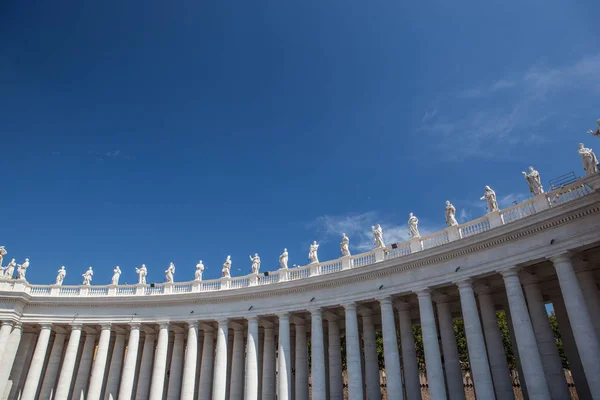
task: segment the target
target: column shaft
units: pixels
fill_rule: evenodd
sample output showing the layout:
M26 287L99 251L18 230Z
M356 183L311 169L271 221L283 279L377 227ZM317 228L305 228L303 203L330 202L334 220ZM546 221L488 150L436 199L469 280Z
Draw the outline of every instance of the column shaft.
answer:
M228 338L228 320L218 320L217 340L215 361L214 366L213 391L213 400L226 400L227 382L227 362L228 358L227 354Z
M264 334L263 357L262 400L274 400L276 387L275 376L275 349L274 328L270 327L264 327Z
M248 334L247 339L246 362L245 396L245 400L258 400L258 343L259 329L258 320L255 316L248 318Z
M407 303L400 305L398 313L401 342L402 358L402 365L404 372L404 378L406 390L406 395L407 399L421 399L421 394L419 372L416 354L412 321L410 315L410 311Z
M132 324L130 329L129 338L127 344L127 351L122 373L118 397L119 400L131 400L135 376L138 353L140 334L140 324Z
M34 400L36 395L40 378L44 364L47 350L51 333L51 325L42 325L33 356L29 369L21 397L21 400Z
M387 400L403 400L403 393L401 372L395 319L393 306L390 296L379 300L380 301L383 341L385 370L386 374L387 390Z
M185 355L185 359L181 389L181 400L194 400L195 386L196 372L198 353L198 323L194 321L191 321L188 328L187 343Z
M364 367L364 374L366 386L366 397L370 400L381 400L381 393L379 377L379 368L377 355L377 351L375 330L371 314L368 312L362 316L363 326L363 339L364 347L363 349L365 362Z
M111 325L103 325L102 328L98 344L98 348L96 352L96 356L93 364L89 387L86 400L99 400L100 398L104 379L106 364L109 349L111 330Z
M108 374L105 392L104 396L105 400L113 400L117 399L118 390L121 377L121 370L123 365L125 345L125 333L118 333L116 336L111 358Z
M2 322L2 326L0 329L0 359L1 359L7 344L11 332L13 328L13 322L11 321L4 321Z
M167 400L180 400L182 377L182 372L184 357L184 332L176 332L174 340L171 361L169 371L170 371L168 381L167 396Z
M588 311L600 310L600 293L597 286L594 271L590 269L587 269L576 273L585 300L588 307ZM592 323L596 332L597 337L600 338L600 318L592 318Z
M328 349L329 371L329 386L330 400L343 400L343 388L342 363L340 333L340 327L336 316L328 319Z
M69 393L79 346L81 335L81 325L73 325L71 331L66 351L65 350L64 358L61 369L55 395L53 400L67 400Z
M214 370L214 333L212 328L208 328L204 327L204 336L202 352L201 369L200 373L198 397L199 400L204 399L212 399L212 381Z
M135 398L137 400L147 400L149 397L149 392L151 381L155 348L156 334L152 331L146 331L143 349L142 352L142 358L140 362L140 367L137 388Z
M149 400L162 400L163 396L165 382L166 362L167 364L169 333L169 327L168 323L161 323L159 327L159 331L154 362L152 370L152 378L150 388L150 393Z
M72 400L77 400L84 399L87 388L89 382L94 354L96 339L95 331L87 330L85 339L79 362L75 376L75 380L71 397Z
M53 397L61 360L63 352L66 334L57 332L55 335L54 340L47 365L44 377L39 394L39 398L44 400Z
M322 313L321 309L313 309L311 312L311 371L312 393L312 398L319 398L326 399L327 395L326 380L326 375L325 354L323 328ZM306 338L305 336L303 344L306 344Z
M22 334L22 327L20 323L16 323L13 328L8 338L4 353L0 357L2 357L2 367L0 370L0 395L3 394L7 385L14 362L16 357Z
M348 382L348 396L349 400L363 400L363 380L362 373L360 344L358 323L356 307L354 303L343 306L345 307L346 325L346 351Z
M449 399L452 400L464 400L465 396L462 372L453 325L453 321L449 302L437 302L436 306L438 314L439 327L442 345L445 374Z
M308 353L307 346L306 327L304 321L296 322L295 326L296 330L295 343L295 368L296 372L295 379L295 400L308 400L309 396L308 381ZM314 385L314 379L313 381L313 387Z
M245 367L244 348L244 331L242 327L236 327L234 330L234 337L231 372L230 393L229 400L242 400L244 395L244 371Z
M418 292L419 308L420 312L422 333L425 359L429 388L429 393L432 400L438 400L446 399L446 393L443 368L442 365L434 313L429 290L423 290Z
M291 359L290 338L290 333L289 316L287 313L279 315L279 338L278 361L278 400L289 400L290 396Z
M537 345L537 343L525 301L519 278L515 270L508 270L502 272L505 284L514 331L525 380L529 397L532 400L541 399L549 399L550 395Z

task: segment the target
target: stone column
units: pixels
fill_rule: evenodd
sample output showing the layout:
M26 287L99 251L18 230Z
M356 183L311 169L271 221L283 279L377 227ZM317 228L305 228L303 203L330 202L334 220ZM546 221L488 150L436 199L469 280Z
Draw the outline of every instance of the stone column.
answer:
M167 400L179 400L180 398L182 379L182 370L184 358L184 331L175 332L170 368L167 392Z
M2 400L17 399L24 384L25 374L33 356L35 339L35 334L31 333L23 333L15 360L13 364Z
M453 323L448 296L444 295L440 295L436 300L436 305L438 317L439 327L443 353L445 374L448 392L448 396L450 400L465 400L465 396L462 371L457 347L456 338L453 327Z
M600 310L600 293L597 287L594 272L587 264L586 262L583 270L577 272L577 277L585 300L589 310ZM600 318L592 318L592 322L598 338L600 338Z
M204 336L203 344L200 376L199 383L198 399L212 399L212 379L214 371L214 329L208 326L203 326Z
M346 320L346 351L348 382L348 396L349 400L363 400L363 384L362 373L360 344L358 323L356 307L355 303L351 303L344 305Z
M326 373L324 340L323 331L322 311L319 307L311 310L311 370L312 398L317 399L317 398L326 399L327 395L326 384ZM298 397L297 395L297 400L306 399L309 397ZM306 346L306 336L303 341L302 345ZM306 390L306 394L308 394L307 390L303 388L302 392ZM305 335L304 329L302 329L303 334ZM304 393L300 394L304 396Z
M523 400L530 400L528 394L525 376L519 354L518 347L516 340L515 331L514 333L512 318L510 312L510 307L504 309L505 314L510 338L511 342L511 346L513 351L513 356L514 356L519 379L520 389L523 396Z
M434 313L429 289L424 289L417 292L419 305L425 359L429 388L429 392L431 400L438 400L446 399L446 392L443 369L442 365Z
M244 337L244 327L240 325L234 325L234 337L232 361L230 388L230 393L229 400L242 400L244 395L244 370L245 365L244 352L245 348Z
M2 367L0 370L0 395L3 394L7 385L10 374L16 357L22 334L22 327L21 323L15 323L11 332L8 338L4 353L0 356L2 359Z
M66 351L65 352L57 386L55 395L53 400L67 400L69 393L79 346L81 335L81 324L75 324L71 326L71 331Z
M90 377L95 348L96 338L96 329L88 327L83 329L85 329L86 335L82 351L80 355L79 365L75 375L75 380L71 397L72 400L77 400L84 399Z
M12 331L14 323L11 321L2 321L2 326L0 329L0 359L1 359L9 339L10 334Z
M469 356L476 394L479 398L492 399L495 397L494 388L487 355L485 343L474 292L471 280L467 279L457 283L459 290L464 324Z
M29 369L21 397L21 400L35 400L36 395L40 378L45 361L48 345L52 330L52 324L42 324L33 356L30 364Z
M181 400L194 400L195 386L196 372L198 349L198 321L189 321L188 326L187 345L185 355L185 363L183 369L183 376L181 386Z
M510 374L496 314L494 303L489 289L482 289L478 294L482 322L490 365L497 400L514 400L514 394Z
M388 296L379 300L381 311L382 328L384 352L385 369L387 381L387 400L403 400L403 393L401 372L397 338L396 326L393 307L391 297ZM378 375L378 384L379 382L379 373Z
M135 376L138 353L140 334L140 323L132 323L130 326L130 331L127 346L127 351L123 368L119 390L118 399L125 400L131 400Z
M104 396L105 400L115 400L117 397L121 375L121 369L123 365L125 345L125 332L118 332L116 336L113 348L112 353Z
M568 399L570 395L556 343L552 330L537 278L530 275L526 275L527 279L523 286L527 302L530 317L533 327L542 363L551 397L553 400Z
M363 337L364 349L363 349L365 361L364 370L364 374L366 386L366 397L370 400L381 400L381 394L379 374L379 369L376 344L375 330L372 318L372 314L371 310L366 310L361 314L363 323Z
M278 400L289 400L290 396L291 359L289 314L285 313L279 315L279 334L278 363Z
M228 355L227 357L228 334L228 319L220 319L218 322L216 353L214 365L213 392L212 400L225 400L227 387L227 363Z
M152 381L151 379L149 398L151 400L162 400L163 398L167 357L169 336L169 322L161 322L159 325L159 332L157 341L156 350L152 372Z
M54 390L59 371L60 363L62 357L66 335L62 330L58 330L55 334L54 340L47 365L43 381L39 393L39 399L48 399L54 396Z
M415 346L412 321L410 315L410 304L401 300L397 305L398 311L401 342L402 358L402 365L404 372L404 381L406 389L406 395L407 399L421 399L421 394L419 372Z
M100 398L104 379L106 363L109 349L111 330L111 324L105 324L101 326L101 331L95 358L92 369L92 373L88 390L86 400L99 400Z
M246 354L246 368L245 391L245 400L258 400L258 340L259 332L258 317L248 317L248 330Z
M600 398L600 341L596 334L588 308L571 262L570 256L566 254L561 254L551 258L556 270L565 306L567 310L570 323L591 394L595 398Z
M152 375L152 371L155 349L156 334L154 329L148 328L145 331L145 338L142 353L142 358L140 362L140 369L138 375L138 380L135 400L147 400L149 397L149 392Z
M541 358L538 350L537 343L530 319L518 274L515 269L509 269L501 272L504 279L515 337L529 397L532 400L541 399L551 399L543 369Z
M263 360L263 369L262 392L262 400L275 400L275 390L276 386L275 377L275 348L274 327L265 325L264 330Z
M295 340L295 400L309 400L308 377L309 376L308 369L308 356L306 331L306 327L304 319L298 318L295 321L295 327L296 331ZM313 379L313 387L314 385L314 377Z
M328 348L329 370L329 384L330 400L343 400L342 360L341 353L340 329L337 316L331 315L327 317L328 323Z

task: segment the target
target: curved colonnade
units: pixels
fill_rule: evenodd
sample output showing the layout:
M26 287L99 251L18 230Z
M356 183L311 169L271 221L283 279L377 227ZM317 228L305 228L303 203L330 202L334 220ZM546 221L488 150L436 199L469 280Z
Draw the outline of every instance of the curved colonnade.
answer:
M275 282L261 283L249 276L243 285L235 286L227 279L209 290L188 282L189 290L175 290L176 285L162 285L161 292L152 292L147 285L126 291L114 286L92 293L92 287L60 287L32 285L20 280L0 281L0 358L0 393L3 399L215 399L317 399L343 399L341 337L345 338L349 400L381 399L380 379L376 348L376 331L382 331L388 399L417 399L422 396L412 326L421 325L430 399L465 399L465 394L452 319L463 318L475 393L479 399L513 399L514 393L496 316L498 309L508 313L523 389L529 399L569 399L569 391L544 304L553 303L579 399L600 399L600 295L597 284L600 267L600 174L596 173L566 187L475 221L488 227L468 236L458 229L455 236L446 229L444 239L430 246L425 238L337 261L339 268L327 269L331 262L307 267L308 273L297 279L280 271ZM368 256L370 263L357 262Z

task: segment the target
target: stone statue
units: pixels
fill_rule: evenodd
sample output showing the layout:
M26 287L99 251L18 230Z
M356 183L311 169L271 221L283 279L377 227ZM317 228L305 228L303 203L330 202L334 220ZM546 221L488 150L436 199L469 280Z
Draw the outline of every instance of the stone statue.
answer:
M56 285L62 285L65 277L66 277L66 271L64 266L62 266L58 271L56 279Z
M83 274L82 275L84 279L83 280L83 285L89 286L91 284L93 273L92 267L90 266L87 271Z
M3 268L4 273L3 277L5 278L3 279L12 279L13 277L14 271L17 264L16 265L16 260L13 258L6 267Z
M6 251L4 246L0 246L0 267L2 267L3 258L6 254L7 256L7 251Z
M342 240L340 244L340 248L341 250L342 256L346 257L347 256L351 256L349 249L349 239L344 232L342 235Z
M121 271L119 266L116 266L114 270L113 271L113 275L111 281L111 285L118 285L120 276L122 271Z
M372 231L374 235L374 243L376 248L381 248L385 247L385 245L383 239L383 232L381 227L380 224L375 225L377 226L372 226Z
M487 204L488 212L491 212L498 211L498 205L495 192L488 186L485 186L485 192L484 196L481 197L480 200L487 200Z
M318 250L319 246L317 243L317 241L314 241L310 246L308 257L311 263L317 263L319 262L318 257Z
M282 254L279 257L280 268L285 269L289 268L288 267L288 253L287 248L284 248L284 250Z
M543 194L544 190L541 182L540 173L531 166L529 168L529 173L523 171L522 173L524 177L527 181L529 185L530 192L534 195Z
M583 165L586 175L590 175L596 172L597 170L598 161L596 156L594 152L593 152L591 148L585 148L583 143L580 143L578 152L582 160Z
M412 211L410 214L409 212L409 218L408 223L409 231L411 238L419 238L420 234L418 228L418 223L419 221L417 217L413 215Z
M26 258L24 263L19 265L17 265L17 274L18 278L17 279L25 280L25 277L26 271L29 265L29 260L30 259Z
M167 284L168 283L172 283L174 282L174 278L175 268L174 264L171 262L169 266L165 272L165 276Z
M230 255L229 254L226 258L226 260L222 267L222 277L227 278L231 278L230 270L231 268L232 263L230 257Z
M201 281L204 269L204 266L202 260L199 260L198 264L196 265L195 278L196 281Z
M143 265L139 268L136 268L135 270L138 275L138 284L146 284L147 270L145 264L141 264Z
M249 256L249 257L252 262L252 274L257 274L259 273L260 265L261 261L259 256L256 252L253 258L253 256Z
M597 122L597 126L595 130L589 130L587 131L588 133L594 135L592 136L600 137L600 119L595 122Z
M446 201L446 210L445 208L446 224L450 227L459 225L455 217L456 209L450 202L451 201Z

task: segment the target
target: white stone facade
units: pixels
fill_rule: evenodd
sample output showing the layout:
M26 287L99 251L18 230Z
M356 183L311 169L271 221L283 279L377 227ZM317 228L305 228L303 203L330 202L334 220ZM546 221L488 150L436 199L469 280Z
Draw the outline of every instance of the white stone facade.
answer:
M303 267L247 276L179 283L96 286L32 285L20 279L0 279L0 399L90 399L197 399L306 400L342 399L340 338L345 336L349 399L381 399L374 348L375 331L382 331L387 379L387 399L419 399L420 392L411 325L421 324L430 399L465 399L451 319L463 318L476 394L482 399L511 399L513 395L494 312L503 308L509 315L528 399L565 399L569 392L543 310L545 301L554 304L580 399L600 399L600 331L598 277L600 270L600 173L595 173L563 188L537 195L525 202L428 236L411 237L411 241L328 262L315 262ZM311 366L308 362L308 340L311 344Z

